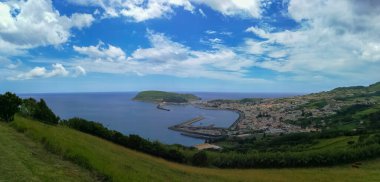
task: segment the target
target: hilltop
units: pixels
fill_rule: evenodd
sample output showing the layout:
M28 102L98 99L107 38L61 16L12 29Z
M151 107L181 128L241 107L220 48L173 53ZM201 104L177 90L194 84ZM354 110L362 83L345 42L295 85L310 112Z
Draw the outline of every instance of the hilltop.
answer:
M140 101L153 102L160 102L179 103L186 103L197 100L200 100L200 98L192 94L183 94L171 92L157 91L141 91L143 92L139 92L134 98L134 100Z

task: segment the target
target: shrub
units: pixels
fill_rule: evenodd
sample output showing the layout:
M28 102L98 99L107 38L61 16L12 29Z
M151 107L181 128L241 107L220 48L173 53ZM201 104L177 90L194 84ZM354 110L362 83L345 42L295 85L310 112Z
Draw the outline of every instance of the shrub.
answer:
M193 165L198 166L204 166L208 165L208 159L207 155L205 151L202 151L195 153L193 156L191 161Z
M21 103L21 99L17 96L16 95L9 92L7 92L3 95L0 95L0 118L6 122L8 122L13 121L15 113L19 111L19 106Z

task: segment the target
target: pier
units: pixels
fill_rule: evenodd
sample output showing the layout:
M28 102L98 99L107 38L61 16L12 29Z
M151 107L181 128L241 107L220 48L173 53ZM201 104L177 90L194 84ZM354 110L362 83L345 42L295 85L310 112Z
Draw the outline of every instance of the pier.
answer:
M190 126L194 123L202 120L205 119L203 116L200 116L196 117L181 123L173 126L171 127L177 127L186 126Z
M170 109L164 108L163 105L165 104L160 103L155 107L158 109L166 111L170 111Z

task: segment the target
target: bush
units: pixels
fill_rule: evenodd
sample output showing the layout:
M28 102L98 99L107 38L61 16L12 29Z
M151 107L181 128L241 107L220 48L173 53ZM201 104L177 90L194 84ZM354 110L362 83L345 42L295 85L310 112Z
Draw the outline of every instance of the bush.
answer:
M61 118L57 117L47 105L43 99L41 99L37 104L35 110L33 114L33 118L34 118L43 122L50 124L58 124L58 123L60 119Z
M207 155L205 151L202 151L195 153L192 158L192 161L191 161L193 165L198 166L204 166L208 165L208 159Z
M27 98L29 99L24 99L22 100L22 104L20 106L20 114L23 116L29 117L33 117L33 116L36 112L37 106L37 102L36 100L32 98Z
M51 109L47 106L46 102L42 99L38 102L34 99L33 98L30 98L22 100L22 103L20 107L20 114L27 117L31 117L42 122L50 124L56 124L59 122L60 118L53 113Z

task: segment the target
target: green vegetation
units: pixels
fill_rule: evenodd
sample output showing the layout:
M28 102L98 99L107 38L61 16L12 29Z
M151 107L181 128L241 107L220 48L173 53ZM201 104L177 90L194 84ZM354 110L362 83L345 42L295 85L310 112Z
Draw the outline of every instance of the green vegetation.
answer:
M365 140L360 140L356 141L354 136L358 136L363 133L362 131L354 132L344 132L331 130L318 133L296 133L273 137L267 137L260 140L243 140L232 148L226 148L221 152L216 151L200 152L197 153L193 148L179 147L173 148L173 146L164 145L158 142L151 142L136 135L132 135L126 136L116 131L110 130L98 123L84 120L84 119L76 118L61 122L61 124L102 138L128 148L136 150L179 163L192 164L198 166L210 166L222 168L240 168L275 167L296 167L319 166L327 166L353 162L360 160L372 158L380 156L380 134L376 134L374 139L369 142ZM353 143L345 143L341 148L334 148L314 147L322 140L343 136L351 137Z
M38 102L34 99L32 98L28 98L30 99L24 99L23 98L22 103L20 106L20 112L23 116L28 117L30 117L43 122L50 124L58 124L60 118L53 113L51 109L47 106L46 102L42 99Z
M370 91L379 91L380 89L380 82L377 82L377 83L370 85L369 88Z
M380 181L379 171L380 167L380 160L362 161L358 168L354 168L350 165L346 165L326 168L316 168L262 169L222 169L202 168L187 166L170 162L131 150L90 135L85 134L60 125L56 126L48 125L28 119L16 116L12 126L34 140L43 143L46 148L55 153L77 162L109 177L114 181L148 181L152 180L157 181ZM0 173L0 176L4 176L4 173Z
M359 134L354 132L348 133L342 133L339 131L330 131L319 133L297 133L280 136L267 136L260 139L249 139L237 141L233 140L224 145L225 141L217 143L224 147L224 151L218 154L210 152L209 160L214 166L223 167L236 167L243 168L259 166L262 167L289 167L334 165L342 163L347 163L379 156L380 154L380 134L376 133L372 134ZM372 136L367 139L359 139L366 135Z
M260 98L245 98L238 101L241 103L259 103L264 99Z
M42 145L31 140L25 136L11 128L8 124L0 123L0 149L1 153L0 158L0 181L60 181L64 182L69 181L97 181L96 175L70 162L64 160L60 157L52 154L45 150Z
M140 92L135 96L134 100L152 102L161 102L180 103L186 103L192 101L198 100L201 99L196 96L191 94L182 94L170 92L156 91L142 91L144 92Z
M327 99L323 99L319 100L313 100L308 103L309 104L304 105L305 108L314 109L321 109L327 105L329 103L325 100Z
M348 132L354 130L363 130L367 131L376 130L380 129L380 104L355 104L344 108L333 115L325 117L308 117L293 121L287 121L288 123L298 125L302 127L314 126L323 130L339 130L343 132Z
M0 95L0 119L5 120L3 121L9 122L13 120L13 117L16 112L18 112L18 108L21 103L21 99L16 96L16 95L9 92L8 92L3 95Z
M365 90L368 91L379 91L380 89L380 82L378 82L373 84L372 84L367 87L361 86L357 86L343 87L339 87L332 90L331 92L334 92L345 91L345 92L354 90L361 91Z

